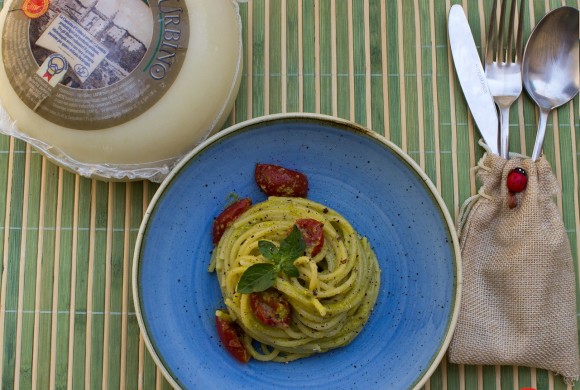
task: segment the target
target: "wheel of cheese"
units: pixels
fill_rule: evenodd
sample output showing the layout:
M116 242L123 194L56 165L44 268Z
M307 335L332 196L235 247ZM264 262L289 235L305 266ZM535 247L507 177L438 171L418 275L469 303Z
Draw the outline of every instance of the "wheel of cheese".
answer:
M231 109L238 89L241 72L241 24L237 3L231 0L13 0L5 2L0 17L0 113L1 131L27 141L53 161L84 176L109 180L162 179L182 156L222 126Z

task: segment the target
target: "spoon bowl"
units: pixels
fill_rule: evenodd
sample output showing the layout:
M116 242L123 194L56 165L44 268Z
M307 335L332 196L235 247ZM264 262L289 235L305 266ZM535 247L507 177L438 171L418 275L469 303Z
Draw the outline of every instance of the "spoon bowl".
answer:
M542 18L532 32L528 41L523 55L522 66L522 75L523 83L528 94L537 105L540 113L537 135L531 160L537 160L541 152L546 129L547 118L551 110L564 104L573 99L578 92L580 83L579 50L579 12L576 8L564 6L550 12Z

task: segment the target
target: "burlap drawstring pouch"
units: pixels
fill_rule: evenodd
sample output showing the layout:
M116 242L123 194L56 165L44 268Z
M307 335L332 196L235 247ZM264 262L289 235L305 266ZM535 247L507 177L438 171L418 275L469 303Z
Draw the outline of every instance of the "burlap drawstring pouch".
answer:
M456 364L525 366L549 370L561 375L568 384L578 379L580 369L575 294L575 279L571 249L562 219L554 200L560 188L547 160L543 157L534 162L524 156L514 155L508 160L487 152L477 165L477 176L482 184L478 194L467 200L463 206L458 221L458 229L463 265L463 281L461 307L455 332L449 350L449 360ZM523 168L527 175L527 185L521 193L509 191L505 181L514 168Z

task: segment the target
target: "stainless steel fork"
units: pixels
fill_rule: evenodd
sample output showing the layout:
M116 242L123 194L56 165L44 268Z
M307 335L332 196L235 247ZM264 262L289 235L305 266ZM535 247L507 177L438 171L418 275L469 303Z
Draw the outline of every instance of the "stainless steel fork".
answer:
M494 0L487 31L487 38L485 54L485 72L490 91L500 112L500 121L501 125L499 145L500 155L507 160L509 156L509 110L511 105L520 95L522 91L521 62L523 51L522 37L525 0L520 0L519 14L515 50L513 50L516 7L516 0L511 0L509 21L507 38L504 43L505 17L508 0L501 0L499 27L497 28L496 14L497 10L497 0Z

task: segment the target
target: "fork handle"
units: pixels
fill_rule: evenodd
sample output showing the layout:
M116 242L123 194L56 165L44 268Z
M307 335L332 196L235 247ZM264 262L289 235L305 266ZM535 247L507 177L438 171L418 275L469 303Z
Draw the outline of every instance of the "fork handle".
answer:
M499 144L500 142L499 148L501 157L507 160L509 157L509 106L504 108L500 108L499 112L500 116L500 139Z

